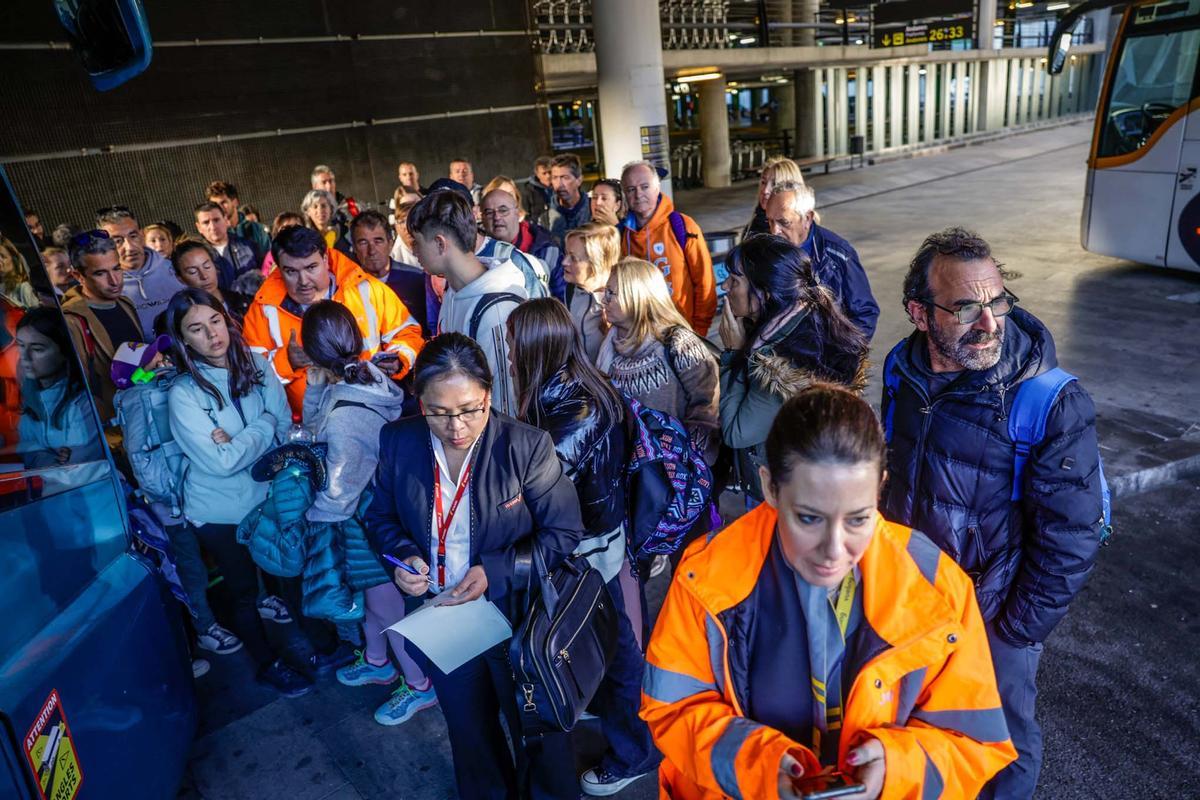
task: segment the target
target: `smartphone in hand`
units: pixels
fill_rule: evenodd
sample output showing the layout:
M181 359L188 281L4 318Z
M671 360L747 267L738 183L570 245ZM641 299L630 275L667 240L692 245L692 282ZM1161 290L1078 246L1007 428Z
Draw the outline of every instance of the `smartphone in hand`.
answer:
M839 773L827 773L793 779L793 787L803 800L833 800L837 798L852 798L865 792L865 785L854 782L846 776Z

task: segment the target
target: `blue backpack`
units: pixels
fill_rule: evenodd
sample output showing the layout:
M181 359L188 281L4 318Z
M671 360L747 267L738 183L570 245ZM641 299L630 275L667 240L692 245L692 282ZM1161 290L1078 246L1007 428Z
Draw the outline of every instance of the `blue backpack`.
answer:
M122 429L124 445L137 486L139 494L151 503L162 503L170 509L173 516L180 515L182 504L182 485L186 470L186 459L170 428L168 402L170 386L177 375L173 370L159 375L153 382L130 387L117 392L114 399L118 423Z
M713 482L712 473L703 455L694 445L680 421L660 411L646 407L634 398L623 394L629 413L631 449L627 471L628 499L630 527L627 547L635 559L676 552L685 537L707 511L711 516Z
M1007 433L1014 446L1012 487L1010 497L1014 501L1018 501L1024 496L1023 473L1031 451L1044 439L1047 419L1062 390L1077 378L1059 367L1054 368L1019 383L1008 417ZM896 361L908 341L904 339L891 350L885 360L883 374L889 404L883 421L886 441L890 444L892 436L895 405L900 383ZM1104 473L1103 461L1097 457L1102 497L1102 525L1100 538L1101 544L1106 543L1112 532L1111 505L1111 493Z

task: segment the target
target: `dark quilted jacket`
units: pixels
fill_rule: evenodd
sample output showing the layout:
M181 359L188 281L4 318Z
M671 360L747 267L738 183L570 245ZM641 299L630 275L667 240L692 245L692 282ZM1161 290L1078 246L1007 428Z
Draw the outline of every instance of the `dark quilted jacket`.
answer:
M561 368L542 390L534 405L530 422L550 433L566 474L578 491L584 528L590 537L614 530L624 519L626 508L624 473L626 462L626 444L622 419L607 416L578 381L570 379Z
M1095 410L1089 394L1075 381L1064 388L1048 418L1045 437L1025 465L1023 500L1012 502L1013 448L1007 433L1007 416L1018 383L1058 365L1053 340L1039 320L1018 308L1007 317L1002 355L998 365L987 371L967 371L930 398L925 335L915 331L897 362L900 384L894 399L884 390L882 413L894 417L882 511L887 519L923 531L974 579L984 620L994 621L1001 636L1015 644L1042 642L1061 618L1091 572L1099 545L1102 512Z

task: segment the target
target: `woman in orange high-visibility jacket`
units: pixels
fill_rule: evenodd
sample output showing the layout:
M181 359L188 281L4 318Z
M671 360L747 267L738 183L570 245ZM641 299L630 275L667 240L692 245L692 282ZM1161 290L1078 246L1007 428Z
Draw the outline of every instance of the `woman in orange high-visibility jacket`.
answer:
M779 411L766 444L767 465L760 470L766 502L713 537L695 542L679 565L648 648L641 713L665 758L660 769L660 797L677 799L800 797L821 785L807 783L827 767L866 787L856 798L974 798L986 781L1015 758L1000 703L986 634L969 578L922 534L882 520L875 511L883 473L885 440L870 405L842 388L820 384L793 396Z

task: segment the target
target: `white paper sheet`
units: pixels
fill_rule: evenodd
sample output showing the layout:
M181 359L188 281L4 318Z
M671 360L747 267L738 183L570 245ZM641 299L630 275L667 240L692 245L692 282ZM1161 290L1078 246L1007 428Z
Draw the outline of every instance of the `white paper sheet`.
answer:
M508 621L495 605L483 598L460 605L445 605L441 603L444 596L437 596L399 622L389 627L410 641L428 657L444 673L450 672L499 643L511 638L512 630Z

